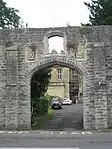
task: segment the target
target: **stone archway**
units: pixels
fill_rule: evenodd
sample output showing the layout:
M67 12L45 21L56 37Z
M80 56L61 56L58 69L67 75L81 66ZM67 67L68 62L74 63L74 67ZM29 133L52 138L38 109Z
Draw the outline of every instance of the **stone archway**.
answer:
M112 45L112 41L111 43L112 36L111 32L112 28L107 26L103 27L99 26L87 27L87 28L71 26L69 27L38 28L33 29L31 28L23 29L5 30L1 30L0 39L1 39L0 46L0 54L1 66L0 77L1 81L0 90L0 104L1 108L0 113L0 129L25 129L25 128L30 129L30 80L33 74L41 68L47 67L49 65L56 63L62 64L77 69L83 73L84 83L84 129L101 129L108 128L112 127L112 104L111 100L112 94L112 69L111 65L112 61L112 51L111 53ZM47 45L48 38L52 37L57 35L65 38L65 50L63 56L59 55L45 56L48 52ZM74 43L80 52L76 58L72 57L74 54L74 50L70 53L67 47L66 48L66 44Z
M33 63L28 67L24 73L24 76L21 81L20 86L22 87L22 84L24 84L24 96L25 97L19 96L19 101L22 101L23 99L24 98L25 105L20 105L20 109L24 109L27 114L25 114L21 113L19 116L19 121L18 119L19 125L19 127L25 127L29 129L31 128L31 114L30 110L31 106L30 101L31 103L30 94L30 84L32 76L40 69L52 66L57 64L63 66L78 70L83 77L83 84L84 92L83 107L84 111L83 112L83 125L85 130L90 129L93 122L89 120L94 116L92 115L88 115L88 114L90 111L90 105L88 104L90 99L90 97L87 91L88 85L87 81L88 83L89 77L90 77L88 73L84 67L84 62L82 61L71 59L66 56L56 56L51 55L43 58L39 58L41 59L34 63ZM22 88L20 89L23 90Z

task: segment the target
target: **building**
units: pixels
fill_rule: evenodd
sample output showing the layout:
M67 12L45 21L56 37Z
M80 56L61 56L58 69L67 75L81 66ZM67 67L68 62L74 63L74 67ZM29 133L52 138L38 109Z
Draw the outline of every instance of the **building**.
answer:
M54 96L57 96L63 98L69 98L69 68L58 66L54 66L52 69L51 74L51 78L50 83L48 87L47 94Z
M69 69L69 91L70 99L74 102L76 102L76 100L79 101L79 99L82 104L83 89L83 80L82 76L78 73L78 71L73 69Z
M76 70L70 69L65 67L57 66L59 65L52 67L51 76L51 78L50 83L48 87L47 94L54 96L57 96L63 98L69 98L73 101L74 101L75 103L76 99L78 100L81 99L82 94L83 90L82 86L83 86L82 78Z

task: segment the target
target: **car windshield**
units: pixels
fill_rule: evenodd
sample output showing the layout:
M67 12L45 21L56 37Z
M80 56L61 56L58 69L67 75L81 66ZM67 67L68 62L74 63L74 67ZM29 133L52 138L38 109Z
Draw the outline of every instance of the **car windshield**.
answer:
M58 102L60 100L56 99L51 100L54 102Z

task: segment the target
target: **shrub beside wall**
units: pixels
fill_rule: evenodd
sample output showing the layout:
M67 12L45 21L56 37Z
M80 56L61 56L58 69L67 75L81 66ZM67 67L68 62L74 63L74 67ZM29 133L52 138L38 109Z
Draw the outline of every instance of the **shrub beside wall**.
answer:
M32 111L31 110L32 114L32 124L36 122L38 119L38 118L43 116L47 114L48 112L48 110L50 106L50 104L52 97L48 95L38 98L33 98L32 101L32 107L34 108L31 109Z

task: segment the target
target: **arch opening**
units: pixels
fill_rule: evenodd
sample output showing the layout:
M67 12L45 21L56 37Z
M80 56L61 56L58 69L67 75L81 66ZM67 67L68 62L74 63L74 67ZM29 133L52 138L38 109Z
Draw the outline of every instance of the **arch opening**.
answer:
M31 78L30 84L31 86L30 90L32 95L32 80L34 81L35 76L41 74L42 70L47 70L51 68L52 69L51 73L51 77L49 83L48 88L45 94L44 95L45 99L49 96L53 98L56 97L57 97L60 99L70 99L72 102L72 104L67 106L63 105L62 106L62 113L60 109L61 114L65 111L63 110L67 111L70 107L71 105L71 112L70 110L68 114L67 112L68 117L65 116L64 121L59 125L62 125L60 128L55 127L55 125L49 124L49 127L48 126L44 126L42 125L40 129L47 130L57 130L78 129L79 130L83 129L83 107L82 109L83 101L82 103L83 99L83 73L78 67L74 66L71 64L65 63L58 61L53 61L53 63L51 62L45 64L35 68L32 73ZM74 126L72 126L72 123L67 124L68 121L70 121L70 117L73 115L74 112L75 114L74 119L73 117L71 118L74 124ZM76 122L75 120L78 111L81 111L79 118ZM77 110L77 112L75 112L75 106L79 107ZM80 77L80 84L79 84L78 80ZM65 123L66 120L66 125L63 126L64 122ZM34 126L31 128L35 129L35 126L31 125ZM81 87L79 90L79 85L81 85ZM31 114L32 112L32 105L31 107ZM50 119L49 121L46 123L50 123ZM80 92L81 90L82 88L82 93ZM31 102L32 104L32 100L31 98ZM59 123L58 121L55 123ZM34 122L33 120L32 125ZM57 111L58 110L54 111L57 112ZM53 120L56 121L56 120L57 119ZM76 80L71 80L74 79ZM75 85L75 90L74 88ZM54 78L53 76L54 74ZM76 94L73 94L74 93ZM44 108L45 110L45 107ZM38 121L38 118L37 119Z

